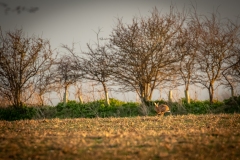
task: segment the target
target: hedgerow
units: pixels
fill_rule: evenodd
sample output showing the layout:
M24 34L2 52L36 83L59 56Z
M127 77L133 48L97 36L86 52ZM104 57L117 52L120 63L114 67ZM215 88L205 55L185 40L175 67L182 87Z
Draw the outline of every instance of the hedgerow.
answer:
M110 99L110 105L105 105L105 100L100 100L84 103L80 103L76 101L71 100L64 104L63 102L59 103L55 106L45 106L39 107L30 106L16 107L12 106L5 108L0 108L0 120L6 120L13 121L11 120L30 119L41 119L48 118L46 119L57 118L93 118L100 117L104 118L109 117L125 117L148 116L156 116L156 113L154 109L154 103L167 104L170 108L172 116L173 115L198 114L221 113L240 113L240 96L236 97L238 96L223 100L222 102L218 101L214 101L212 104L208 101L195 101L193 100L188 104L185 99L182 99L178 102L172 102L170 103L163 100L153 101L148 101L142 104L135 102L125 102L115 99Z

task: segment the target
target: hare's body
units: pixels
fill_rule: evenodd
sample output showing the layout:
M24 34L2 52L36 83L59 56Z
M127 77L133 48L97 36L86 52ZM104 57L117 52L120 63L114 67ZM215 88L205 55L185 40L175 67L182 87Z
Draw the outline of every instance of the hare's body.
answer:
M159 105L159 104L154 103L155 107L155 111L156 111L158 115L164 115L164 113L169 112L170 112L170 110L168 106L164 104Z

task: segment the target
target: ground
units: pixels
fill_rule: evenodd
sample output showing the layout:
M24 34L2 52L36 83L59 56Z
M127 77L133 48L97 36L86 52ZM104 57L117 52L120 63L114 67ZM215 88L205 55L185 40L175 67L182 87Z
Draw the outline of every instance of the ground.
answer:
M38 120L4 121L0 121L0 159L8 160L9 159L60 159L120 159L179 159L210 159L212 160L229 159L233 160L240 159L240 114L223 114L215 115L211 114L209 115L187 115L181 116L149 117L115 118L101 118L87 119L83 118L77 119L50 119Z

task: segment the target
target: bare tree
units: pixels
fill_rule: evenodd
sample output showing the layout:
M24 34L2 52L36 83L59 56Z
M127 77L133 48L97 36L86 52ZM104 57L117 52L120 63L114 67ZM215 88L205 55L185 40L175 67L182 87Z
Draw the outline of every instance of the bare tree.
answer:
M227 61L228 67L227 67L223 70L222 74L224 78L223 82L222 80L222 86L223 84L226 88L230 88L231 93L231 97L237 96L235 94L235 88L236 90L238 85L239 87L240 81L240 51L239 46L236 46L236 55L232 58Z
M71 56L64 55L66 56L63 56L59 59L57 60L56 65L57 65L55 73L55 82L58 84L59 88L64 88L64 93L63 98L64 106L67 103L68 99L68 89L70 85L76 83L79 77L78 73L76 71L73 66L74 65L74 61Z
M183 54L179 64L179 68L178 72L181 78L184 83L185 89L185 94L186 102L189 103L190 103L189 91L189 87L191 83L192 85L197 78L196 75L197 67L196 63L198 44L198 39L199 33L194 26L194 25L190 24L192 23L192 21L188 21L186 27L184 27L182 28L178 37L177 40L178 45L177 46L177 51Z
M0 93L5 97L16 107L21 107L24 102L22 93L27 90L35 84L37 80L37 75L41 72L43 73L48 70L51 66L53 61L52 58L53 53L50 47L49 41L40 38L35 36L29 37L25 37L21 29L14 32L7 32L4 37L0 29ZM29 93L29 99L34 91L32 90L32 93Z
M116 80L122 87L126 91L136 91L140 98L141 98L142 103L151 99L153 91L159 84L162 80L166 79L170 79L169 76L173 70L173 64L180 60L179 52L176 52L175 49L177 44L176 39L179 30L182 26L184 21L184 14L177 12L175 12L173 8L170 9L170 13L163 15L162 16L156 8L151 12L151 16L147 17L133 18L132 23L130 24L126 24L119 18L116 26L113 30L110 36L110 43L113 50L113 54L115 57L113 64L114 64L114 76Z
M209 17L205 16L199 17L201 16L194 16L195 20L196 28L200 32L199 37L199 44L197 61L199 65L199 72L197 72L199 77L198 82L208 89L210 103L213 103L214 93L215 88L217 87L215 82L219 82L223 78L222 73L228 66L228 61L236 57L235 50L236 43L238 43L239 25L233 23L228 20L221 19L218 15L214 13Z
M56 73L54 71L54 65L50 65L52 66L47 70L44 72L40 71L38 75L37 76L37 80L35 84L34 83L35 88L35 92L39 98L40 102L39 106L44 106L45 104L45 97L44 99L45 94L49 93L55 90L56 86L55 83L55 79ZM52 63L55 64L55 62Z
M110 53L109 49L106 44L99 44L101 43L101 39L99 37L100 30L96 33L97 37L97 42L95 42L92 46L89 42L87 45L88 51L84 52L83 51L81 56L75 54L73 49L71 49L67 46L62 46L65 48L74 55L75 59L75 64L76 70L83 72L81 73L82 77L86 79L91 80L98 82L102 85L104 91L105 97L105 104L107 105L111 104L109 102L108 90L107 85L108 84L106 83L110 81L112 72L110 71L112 70L110 66L113 60L113 56L110 56L109 51Z
M78 98L80 103L83 103L82 92L82 84L80 83L78 84L77 82L74 86L76 91L75 93L75 97L77 97Z

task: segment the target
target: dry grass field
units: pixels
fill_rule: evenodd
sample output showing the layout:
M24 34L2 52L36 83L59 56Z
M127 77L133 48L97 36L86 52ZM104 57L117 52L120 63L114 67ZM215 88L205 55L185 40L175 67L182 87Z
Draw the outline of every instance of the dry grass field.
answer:
M65 159L70 160L81 159L120 159L118 160L127 159L167 159L165 160L174 159L195 159L228 160L240 159L240 114L234 114L230 115L224 114L214 115L187 115L181 116L149 117L119 118L71 119L50 119L40 120L4 121L0 121L0 160L17 159L29 160L34 159L50 160Z

